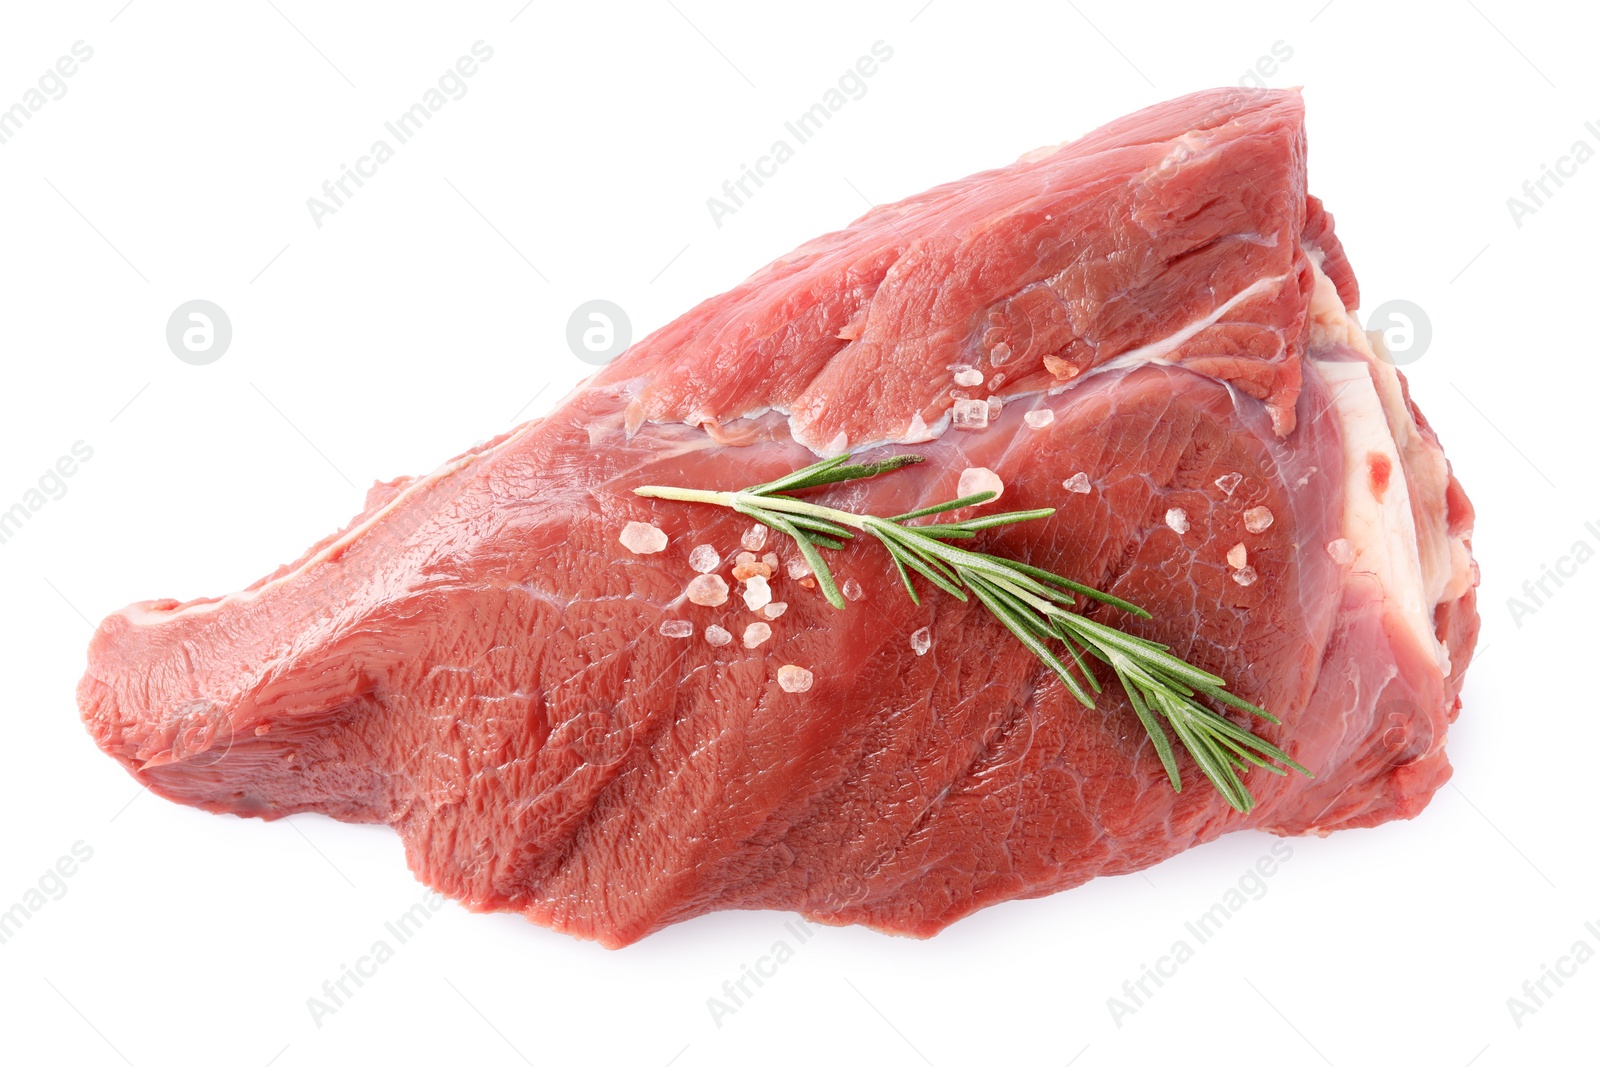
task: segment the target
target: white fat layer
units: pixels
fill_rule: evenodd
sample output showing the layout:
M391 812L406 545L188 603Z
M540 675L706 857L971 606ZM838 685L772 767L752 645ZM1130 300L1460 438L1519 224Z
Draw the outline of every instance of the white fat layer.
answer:
M1180 346L1202 331L1214 325L1236 306L1257 295L1274 291L1288 279L1288 274L1270 277L1260 278L1218 306L1205 316L1198 318L1166 337L1128 351L1094 368L1094 372L1117 370L1155 362L1171 362L1171 356Z
M535 418L524 424L494 447L460 456L406 486L393 499L294 569L254 589L233 593L214 601L196 603L173 611L154 611L137 604L122 609L120 614L134 625L162 625L180 617L209 613L227 605L252 601L270 589L298 578L314 567L335 556L401 506L413 495L468 466L486 459L512 444L542 422Z
M1341 532L1356 552L1352 569L1377 575L1385 596L1418 639L1419 646L1432 652L1445 673L1450 669L1448 651L1437 639L1432 622L1436 606L1460 596L1473 584L1466 534L1449 534L1446 498L1449 474L1441 449L1422 434L1405 402L1398 373L1343 305L1333 284L1313 260L1315 283L1311 301L1312 352L1340 344L1364 358L1360 362L1311 359L1312 365L1328 385L1340 423L1345 463L1345 504ZM1392 465L1388 486L1380 500L1371 486L1369 456L1383 455Z

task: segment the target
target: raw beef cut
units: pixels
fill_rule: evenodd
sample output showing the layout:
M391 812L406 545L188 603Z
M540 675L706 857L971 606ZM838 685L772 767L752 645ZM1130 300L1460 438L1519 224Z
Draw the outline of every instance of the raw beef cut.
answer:
M1231 830L1317 834L1415 816L1450 774L1444 743L1477 633L1469 504L1399 374L1356 323L1357 284L1323 206L1307 193L1302 101L1293 91L1207 91L1147 109L1072 142L882 208L789 254L637 344L548 414L420 476L377 485L351 524L245 591L210 601L136 603L103 621L78 697L94 741L158 795L213 811L269 818L305 811L395 827L418 878L474 909L518 911L534 922L615 947L716 908L780 909L924 937L980 907L1138 870ZM1256 727L1316 776L1249 774L1256 809L1236 813L1179 752L1185 788L1177 794L1116 683L1087 711L985 610L931 590L913 607L881 549L860 543L830 557L856 600L831 608L778 535L754 554L776 553L772 607L750 611L732 574L749 521L722 509L634 497L644 483L736 490L838 452L916 451L924 464L818 497L887 516L952 496L969 467L998 473L1008 508L1056 507L1055 517L985 534L985 547L1092 584L1149 608L1153 620L1090 613L1173 647L1284 721ZM723 604L685 590L707 568L732 590ZM784 665L811 671L810 689L778 684ZM771 629L754 648L741 639L754 621Z

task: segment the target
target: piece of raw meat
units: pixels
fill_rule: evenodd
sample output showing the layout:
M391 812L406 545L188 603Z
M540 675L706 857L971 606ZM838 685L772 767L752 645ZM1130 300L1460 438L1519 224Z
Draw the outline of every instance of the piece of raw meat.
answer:
M419 879L477 910L517 910L536 923L615 946L716 908L789 908L821 921L926 936L982 906L1140 869L1232 829L1317 834L1414 816L1449 776L1444 743L1477 632L1469 505L1399 375L1356 324L1357 284L1323 207L1306 192L1302 101L1295 92L1218 89L1149 108L1068 144L883 208L796 251L640 342L554 410L422 477L377 485L352 524L246 591L215 600L141 602L107 618L94 637L78 699L94 740L157 794L209 810L269 818L304 811L394 826ZM982 608L933 591L912 606L881 549L861 543L831 557L860 599L832 609L775 534L774 608L750 610L732 573L750 520L720 509L634 497L642 483L733 489L771 478L827 454L891 443L928 462L821 497L887 515L952 496L968 467L997 472L1008 508L1057 507L1054 518L999 530L985 546L1144 604L1155 618L1093 614L1164 643L1284 720L1257 728L1317 776L1246 776L1259 806L1237 814L1179 753L1186 789L1175 794L1121 690L1113 683L1089 712ZM779 685L782 666L810 670L810 689Z

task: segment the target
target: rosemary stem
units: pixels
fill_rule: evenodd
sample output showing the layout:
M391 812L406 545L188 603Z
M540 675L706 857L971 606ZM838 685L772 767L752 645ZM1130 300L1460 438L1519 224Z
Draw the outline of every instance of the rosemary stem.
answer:
M758 508L762 510L809 516L834 522L860 530L866 529L866 518L856 514L785 496L750 494L742 492L721 492L660 486L644 486L633 491L638 495L680 501L706 503L737 509L741 505Z

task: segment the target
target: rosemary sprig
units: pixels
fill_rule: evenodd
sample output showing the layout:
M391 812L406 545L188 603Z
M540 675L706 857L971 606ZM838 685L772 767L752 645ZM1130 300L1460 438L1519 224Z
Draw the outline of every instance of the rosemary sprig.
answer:
M982 530L1052 516L1051 508L993 514L954 522L911 522L990 501L996 494L986 491L887 518L828 507L788 495L826 485L868 478L920 462L920 455L899 455L875 462L855 463L847 454L807 466L775 480L732 492L653 486L636 488L640 496L728 507L791 538L802 552L827 600L841 610L847 605L820 550L840 550L859 532L869 533L886 549L913 603L921 602L912 574L964 602L972 595L1057 676L1078 701L1091 710L1102 688L1090 660L1103 662L1118 679L1176 791L1183 785L1167 728L1205 776L1235 809L1248 813L1255 803L1240 774L1256 766L1281 776L1289 770L1312 776L1281 749L1201 703L1202 697L1277 724L1275 716L1227 691L1225 680L1173 656L1168 647L1124 632L1074 611L1078 596L1145 619L1151 615L1135 604L1039 568L948 543L973 538ZM1051 645L1062 645L1068 656L1057 655Z

